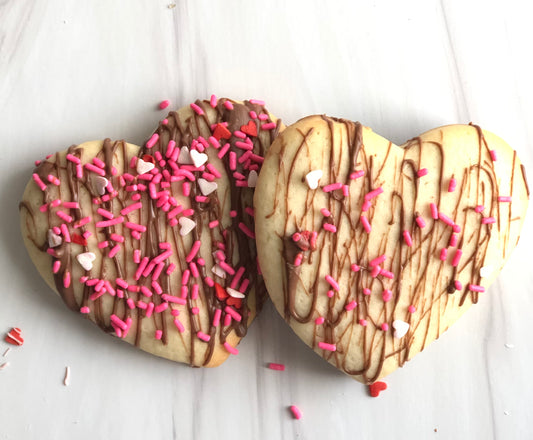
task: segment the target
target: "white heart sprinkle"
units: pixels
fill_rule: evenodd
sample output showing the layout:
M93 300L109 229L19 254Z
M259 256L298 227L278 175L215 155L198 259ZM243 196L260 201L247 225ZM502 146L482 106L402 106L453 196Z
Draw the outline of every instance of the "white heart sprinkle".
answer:
M238 291L227 286L226 291L231 297L236 298L244 298L245 296L245 295Z
M225 279L226 277L226 272L218 265L214 265L211 270L212 270L213 273L219 277Z
M207 154L198 152L199 151L193 150L191 151L190 152L190 157L195 167L199 168L200 167L207 162L208 158Z
M485 278L489 276L490 276L493 271L493 266L491 265L487 265L489 266L485 266L480 269L480 277Z
M142 159L138 159L137 162L136 169L138 174L140 175L145 174L149 172L153 169L155 168L155 164L154 164L150 162L146 162Z
M53 248L58 246L61 245L63 240L62 239L59 235L55 234L51 228L49 231L48 229L48 243L50 248Z
M195 228L196 224L194 221L186 217L181 217L178 222L181 227L180 232L180 236L184 236L188 234Z
M94 188L96 193L100 195L104 195L106 190L106 188L109 182L107 181L109 180L104 177L100 176L93 176L92 179Z
M394 337L399 339L400 338L401 338L406 334L409 329L410 325L407 323L401 320L396 320L394 321L393 321L392 325L394 329Z
M77 259L80 265L86 270L91 270L93 266L93 262L96 258L95 254L91 252L84 252L86 253L81 253L77 255Z
M191 156L189 152L189 148L187 146L183 146L180 151L177 162L180 164L184 164L188 165L193 164L193 162Z
M257 172L254 170L253 170L249 172L247 184L248 182L248 187L256 187L258 176Z
M218 186L216 182L211 182L201 178L198 178L198 183L200 190L204 196L206 196L210 194L218 188Z
M308 185L310 189L314 189L318 188L318 184L323 175L323 171L321 170L313 170L307 174L305 178Z

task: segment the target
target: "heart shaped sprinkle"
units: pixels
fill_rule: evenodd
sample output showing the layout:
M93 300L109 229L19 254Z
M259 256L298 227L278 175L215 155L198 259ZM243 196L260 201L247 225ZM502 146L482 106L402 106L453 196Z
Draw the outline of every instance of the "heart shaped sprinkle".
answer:
M408 331L410 326L407 322L400 320L394 320L392 324L394 331L393 336L398 339L403 337L404 336L405 336Z
M10 344L19 346L23 346L24 340L21 335L21 329L19 328L13 328L6 334L5 339L5 341Z
M257 182L258 176L257 172L255 170L251 170L249 174L247 184L248 182L248 187L254 188L255 187Z
M187 146L182 146L181 151L180 149L179 155L177 160L178 164L183 165L192 165L193 161L190 154L189 149Z
M207 154L198 152L199 151L193 150L189 152L192 163L193 161L194 166L198 168L205 164L207 162L208 158Z
M51 228L48 232L48 244L50 248L53 248L58 246L62 244L63 240L60 236L54 233L52 229Z
M196 223L192 220L186 217L181 217L178 221L179 224L181 228L180 229L180 236L184 236L188 234L196 227Z
M92 269L93 265L93 261L96 259L96 255L94 253L90 252L84 252L86 253L81 253L76 256L77 260L82 267L87 271Z
M323 175L323 171L321 170L314 170L308 173L307 173L305 177L307 184L308 185L310 189L317 189L318 187L319 182Z
M383 391L387 389L387 385L386 383L381 381L378 381L371 384L368 386L370 395L372 397L378 397L381 391Z
M248 124L240 126L240 130L244 133L254 137L257 136L257 127L256 123L252 120L250 120Z
M139 158L137 161L136 170L139 175L141 175L145 174L149 172L155 168L155 164L151 162L144 161L144 160Z
M244 298L245 296L244 294L232 288L228 287L227 286L226 291L231 297L236 298Z
M212 269L211 269L214 274L219 277L225 279L226 277L226 272L221 268L219 264L214 264L216 265L213 265Z
M95 191L98 195L104 195L106 191L106 189L109 183L108 179L104 177L96 175L97 176L92 176L92 180Z
M211 182L206 180L202 178L201 178L199 179L198 180L198 185L202 194L206 196L210 194L215 191L218 187L218 184L215 182Z

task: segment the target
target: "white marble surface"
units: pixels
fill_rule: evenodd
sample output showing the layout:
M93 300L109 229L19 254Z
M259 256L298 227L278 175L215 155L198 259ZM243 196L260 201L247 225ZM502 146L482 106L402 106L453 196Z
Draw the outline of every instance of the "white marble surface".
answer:
M266 99L270 109L289 123L316 111L361 121L398 143L441 124L473 121L505 138L517 151L533 176L533 78L531 13L528 1L415 0L391 1L264 1L137 0L111 1L5 0L0 1L0 200L2 204L0 265L1 279L0 334L14 326L22 327L27 342L0 360L11 364L0 373L0 439L351 439L532 439L530 423L533 400L531 314L533 307L533 276L530 268L533 218L530 212L519 246L496 283L457 325L413 361L387 378L389 389L376 400L367 396L365 387L336 371L301 344L269 304L240 346L240 354L215 370L193 369L149 356L101 333L97 328L68 310L46 286L32 266L20 239L17 205L34 160L69 145L107 136L142 143L163 114L155 105L166 97L179 106L210 95ZM300 421L293 420L287 408L296 403L304 414ZM285 373L265 368L270 361L286 363ZM62 386L64 368L71 366L71 386ZM1 341L0 354L9 346Z

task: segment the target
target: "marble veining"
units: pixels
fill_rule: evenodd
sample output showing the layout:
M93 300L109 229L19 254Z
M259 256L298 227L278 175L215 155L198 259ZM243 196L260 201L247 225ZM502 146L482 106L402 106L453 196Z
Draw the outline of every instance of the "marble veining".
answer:
M527 218L520 243L498 280L464 318L425 351L385 380L390 388L375 400L367 396L365 387L329 366L300 342L269 303L239 347L241 353L216 369L193 369L148 355L107 336L69 310L46 286L32 266L20 239L17 206L34 160L75 143L106 137L123 138L137 144L144 142L164 113L157 110L158 101L169 98L176 107L210 95L266 99L269 109L289 123L314 112L358 120L398 144L424 131L443 124L474 122L506 139L518 152L527 169L533 176L533 68L529 44L533 39L527 2L435 0L321 2L317 0L255 2L247 1L169 0L64 2L59 0L0 0L0 201L2 205L0 268L3 281L0 334L17 325L23 329L26 343L1 357L8 345L0 340L0 363L10 362L0 373L0 439L128 439L147 438L170 439L313 439L317 438L400 439L530 439L529 417L533 403L530 367L533 360L529 313L533 306L533 273L528 269L533 243L531 214ZM304 414L300 421L292 419L288 407L296 403ZM267 369L268 362L282 362L288 367L284 373ZM66 365L71 367L71 385L62 385Z

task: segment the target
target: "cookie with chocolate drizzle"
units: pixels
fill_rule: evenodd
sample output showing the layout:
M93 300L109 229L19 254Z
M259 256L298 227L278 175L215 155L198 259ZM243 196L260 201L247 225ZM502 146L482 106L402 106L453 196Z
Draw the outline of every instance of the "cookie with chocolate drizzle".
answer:
M524 169L516 153L501 139L475 125L454 125L436 128L397 146L357 122L317 115L304 118L288 128L276 139L266 156L255 193L255 217L259 261L268 291L278 311L301 339L317 353L340 370L361 382L371 384L403 365L451 326L471 305L477 303L502 268L518 241L528 202L529 193Z
M142 148L122 141L95 141L73 146L48 158L37 165L20 204L22 234L30 255L42 276L72 310L84 315L103 330L153 354L193 366L218 366L230 355L238 352L236 347L261 306L266 294L262 278L257 273L252 200L255 184L265 153L282 127L281 121L268 112L261 101L253 100L241 102L213 97L208 101L197 101L189 106L169 113Z

